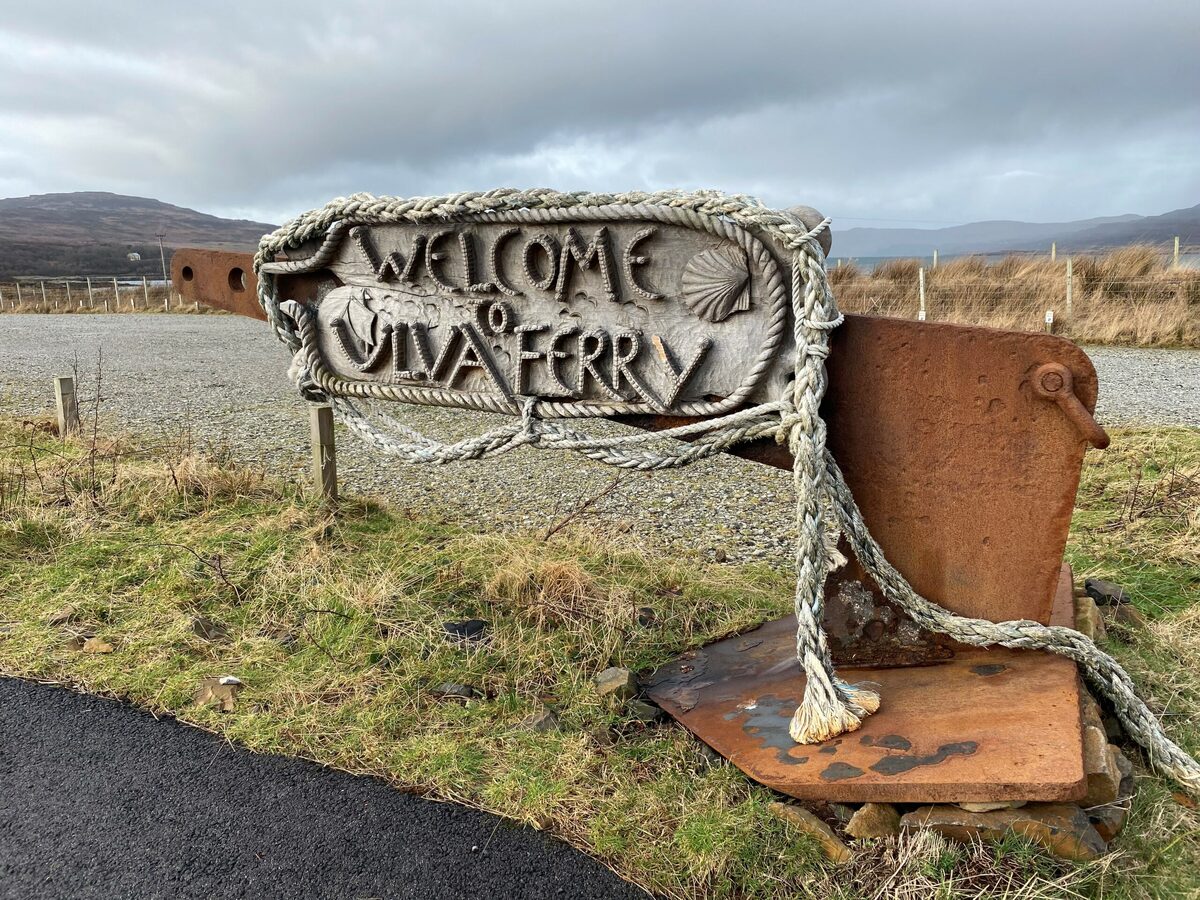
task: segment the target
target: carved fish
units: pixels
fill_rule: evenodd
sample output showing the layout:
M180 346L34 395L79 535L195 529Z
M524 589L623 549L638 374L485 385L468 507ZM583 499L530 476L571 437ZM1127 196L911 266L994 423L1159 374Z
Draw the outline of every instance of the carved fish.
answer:
M733 245L727 244L700 252L688 262L681 277L680 298L697 316L706 321L716 323L724 320L734 313L748 310L750 306L749 273L745 251Z

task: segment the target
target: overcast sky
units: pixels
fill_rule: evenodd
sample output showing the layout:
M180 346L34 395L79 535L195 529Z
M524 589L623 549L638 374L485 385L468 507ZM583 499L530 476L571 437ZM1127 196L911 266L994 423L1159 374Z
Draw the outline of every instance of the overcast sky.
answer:
M502 186L601 189L704 187L756 194L772 205L810 204L835 218L835 225L935 225L996 218L1052 221L1129 212L1154 214L1200 202L1200 2L1085 0L807 3L713 2L349 2L42 2L0 0L0 197L73 190L104 190L152 197L210 212L277 222L336 196L361 190L409 196Z

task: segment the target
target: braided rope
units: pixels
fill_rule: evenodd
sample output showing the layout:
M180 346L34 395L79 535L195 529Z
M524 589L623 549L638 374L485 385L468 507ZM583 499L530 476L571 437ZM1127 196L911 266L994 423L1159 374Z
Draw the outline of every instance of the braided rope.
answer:
M828 384L825 366L831 331L842 322L827 279L824 256L817 239L829 220L811 229L789 214L768 209L752 198L706 191L607 194L503 189L427 198L378 198L361 193L303 214L263 239L255 258L260 301L276 334L297 353L298 385L306 396L327 398L347 426L372 447L412 463L439 463L488 458L524 446L571 451L609 465L646 471L683 466L720 453L737 444L770 436L787 444L793 456L793 479L797 494L796 590L797 656L806 675L804 695L788 729L798 743L818 743L855 728L880 705L878 694L836 676L822 621L826 569L825 512L830 509L862 565L887 598L905 610L918 625L970 645L1034 649L1063 654L1077 663L1091 686L1111 702L1124 728L1146 751L1152 765L1200 796L1200 765L1168 738L1157 719L1139 698L1130 676L1088 638L1072 629L1026 621L994 622L958 616L919 595L887 560L868 530L842 474L826 447L826 427L818 412ZM737 240L751 253L753 248L729 222L768 237L791 256L790 304L796 354L792 385L779 400L732 412L725 401L703 414L724 413L703 421L655 433L598 438L541 417L579 414L580 403L565 411L561 405L528 397L499 403L486 395L422 388L420 396L399 386L371 386L391 391L367 391L327 370L318 349L315 316L305 305L279 303L275 275L319 269L330 261L348 225L466 221L537 222L579 217L619 219L639 217L683 223ZM392 435L375 426L352 401L356 395L478 408L519 415L521 420L454 443L439 442L384 416ZM789 311L787 304L773 304L768 343L775 354ZM737 395L740 406L773 360L762 355ZM301 260L274 261L279 251L291 251L320 238L315 253ZM588 404L586 415L604 416L616 411L612 405ZM690 439L692 443L656 446L671 439Z

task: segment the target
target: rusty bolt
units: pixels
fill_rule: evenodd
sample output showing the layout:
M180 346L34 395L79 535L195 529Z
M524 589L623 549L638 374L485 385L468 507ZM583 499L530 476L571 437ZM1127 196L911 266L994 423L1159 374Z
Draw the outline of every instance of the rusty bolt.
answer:
M1062 374L1057 371L1046 371L1041 378L1041 385L1044 390L1049 393L1055 393L1061 390L1064 385L1064 380Z

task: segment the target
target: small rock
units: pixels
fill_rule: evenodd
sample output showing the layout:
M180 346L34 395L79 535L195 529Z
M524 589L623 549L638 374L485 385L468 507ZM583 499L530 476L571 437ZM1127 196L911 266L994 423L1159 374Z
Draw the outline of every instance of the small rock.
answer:
M852 851L832 830L827 824L808 810L793 804L774 801L769 806L770 812L816 840L826 857L836 863L841 864L849 862L853 857Z
M657 706L644 700L636 699L628 703L626 709L631 718L645 724L652 724L664 718L664 712Z
M478 642L484 639L489 624L486 620L476 619L472 619L459 622L450 621L443 624L446 639L453 642Z
M1076 608L1075 629L1087 636L1094 641L1102 641L1106 637L1103 620L1100 615L1098 606L1091 597L1078 599Z
M707 745L701 742L696 742L699 744L698 751L703 759L711 766L720 765L726 760L716 751Z
M1105 842L1111 842L1122 830L1129 816L1131 803L1126 800L1093 808L1086 811L1093 827Z
M539 732L548 732L559 729L559 717L553 710L544 706L528 716L520 722L522 728Z
M1083 744L1084 752L1084 767L1087 778L1087 795L1079 802L1085 809L1112 803L1118 798L1121 776L1115 755L1102 728L1090 724L1084 726Z
M432 694L439 699L446 700L467 701L481 696L478 690L471 686L457 683L445 682L432 689Z
M239 680L231 676L221 676L219 677L209 677L202 680L196 695L196 702L203 706L216 704L220 706L221 711L226 713L234 711L235 707L236 697L241 688L242 684Z
M72 604L66 604L50 615L46 620L47 624L53 626L59 626L67 624L75 620L77 616L77 612L76 607Z
M714 558L716 562L723 563L727 561L728 557L727 553L723 548L718 548L714 553Z
M1086 687L1080 693L1080 704L1081 720L1083 725L1103 728L1103 712L1098 702Z
M640 607L637 612L637 622L639 626L646 628L654 626L657 622L657 617L655 611L650 607Z
M1113 605L1126 604L1131 601L1123 588L1112 582L1097 578L1086 578L1084 588L1086 593L1097 605Z
M632 671L626 668L618 667L611 667L599 673L594 679L598 693L602 696L612 696L620 700L626 700L631 698L638 692L638 683L636 677Z
M1145 629L1148 623L1146 618L1137 607L1129 603L1123 603L1105 608L1106 620L1108 624L1129 632L1136 632Z
M1010 832L1022 835L1040 844L1052 853L1063 858L1079 861L1095 859L1106 850L1106 845L1081 808L1072 804L1031 803L1019 809L977 813L968 812L952 805L925 806L904 815L901 820L901 829L910 830L925 828L936 831L949 839L965 843L977 840L995 840Z
M900 830L900 814L893 805L885 803L869 803L863 805L851 818L845 827L846 833L857 840L890 837L898 834Z
M207 641L214 642L228 639L228 632L226 628L216 621L204 616L197 616L192 620L191 627L194 634Z
M107 654L114 652L114 645L97 637L90 637L83 642L81 648L82 652L94 654Z
M1016 809L1026 805L1028 801L1022 800L1003 801L960 802L955 805L969 812L982 813L1010 809Z

